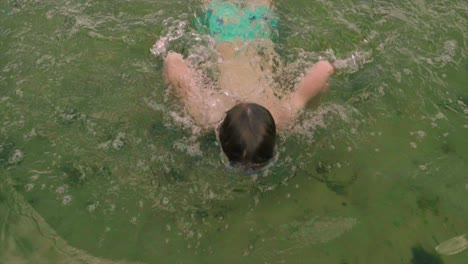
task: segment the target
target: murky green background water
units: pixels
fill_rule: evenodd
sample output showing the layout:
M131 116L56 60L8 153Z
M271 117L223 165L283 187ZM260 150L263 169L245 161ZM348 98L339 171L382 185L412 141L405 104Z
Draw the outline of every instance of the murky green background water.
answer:
M150 54L149 49L160 36L169 33L163 21L168 18L189 22L201 6L197 1L106 1L5 0L0 2L0 263L392 263L468 263L468 250L452 256L438 256L433 248L440 242L468 232L468 5L466 1L395 1L276 1L281 23L278 51L285 62L292 63L312 61L325 54L345 58L356 52L365 54L366 61L357 69L333 77L331 90L318 108L308 108L292 132L281 138L279 160L271 170L255 178L235 174L223 168L213 132L201 135L194 132L181 107L164 85L161 75L161 59ZM184 41L175 42L171 48L187 54L200 49L189 24Z

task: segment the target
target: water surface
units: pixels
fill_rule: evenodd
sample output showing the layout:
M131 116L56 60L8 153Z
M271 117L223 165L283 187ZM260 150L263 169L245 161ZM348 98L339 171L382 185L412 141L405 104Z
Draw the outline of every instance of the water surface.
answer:
M214 133L200 133L163 81L161 57L152 55L149 48L161 37L178 35L174 30L183 28L180 39L169 42L168 47L194 59L209 59L209 38L196 32L191 22L202 6L197 1L58 1L6 0L0 4L0 263L239 263L423 263L423 259L438 263L466 263L468 250L449 256L438 256L434 249L441 242L468 232L468 135L468 42L468 4L464 1L285 1L274 2L281 21L276 50L288 65L286 75L277 78L286 87L291 88L299 74L309 65L323 56L331 60L357 56L358 60L333 78L330 92L321 101L307 107L290 133L282 135L279 146L279 161L269 170L252 178L226 170L222 164Z

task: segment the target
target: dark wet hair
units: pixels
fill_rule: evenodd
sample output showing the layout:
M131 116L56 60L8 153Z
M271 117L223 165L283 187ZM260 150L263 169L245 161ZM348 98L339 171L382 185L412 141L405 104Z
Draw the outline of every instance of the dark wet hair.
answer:
M225 118L219 128L219 138L222 149L228 159L231 166L240 169L245 172L257 171L267 165L271 159L275 156L276 138L276 128L274 120L270 112L264 107L254 103L243 103L235 106L228 111Z

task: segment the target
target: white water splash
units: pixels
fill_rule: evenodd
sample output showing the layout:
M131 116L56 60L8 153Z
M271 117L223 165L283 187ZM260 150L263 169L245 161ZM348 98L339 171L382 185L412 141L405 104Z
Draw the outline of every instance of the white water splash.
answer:
M333 65L338 74L341 73L348 73L348 74L356 72L366 64L373 61L371 52L356 51L351 53L348 58L342 59L338 59L334 61L333 60Z
M167 53L167 49L170 43L171 42L180 38L185 34L186 30L187 22L177 19L172 18L168 18L164 20L163 24L167 29L166 35L160 37L152 47L150 50L151 53L156 56L161 56L165 57Z

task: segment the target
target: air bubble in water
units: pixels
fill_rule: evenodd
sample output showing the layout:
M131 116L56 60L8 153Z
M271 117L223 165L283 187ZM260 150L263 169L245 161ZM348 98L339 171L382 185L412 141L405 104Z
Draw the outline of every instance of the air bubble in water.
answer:
M87 206L87 208L88 212L92 213L93 212L96 210L99 205L99 202L94 203Z
M124 140L126 135L125 133L120 132L117 136L112 142L112 146L115 150L119 150L123 148L124 144Z
M72 196L70 195L65 195L62 199L62 203L63 205L67 205L71 203L72 199Z
M169 204L169 199L167 197L163 197L161 203L163 204L161 205L165 205L164 206Z
M18 150L15 150L13 154L12 154L8 160L8 163L11 164L16 164L20 162L24 159L24 155L22 151L17 149Z
M30 191L34 188L34 184L29 183L25 185L25 189L26 191Z
M56 191L55 192L59 194L61 194L66 193L68 189L68 185L62 185L64 186L57 187Z

